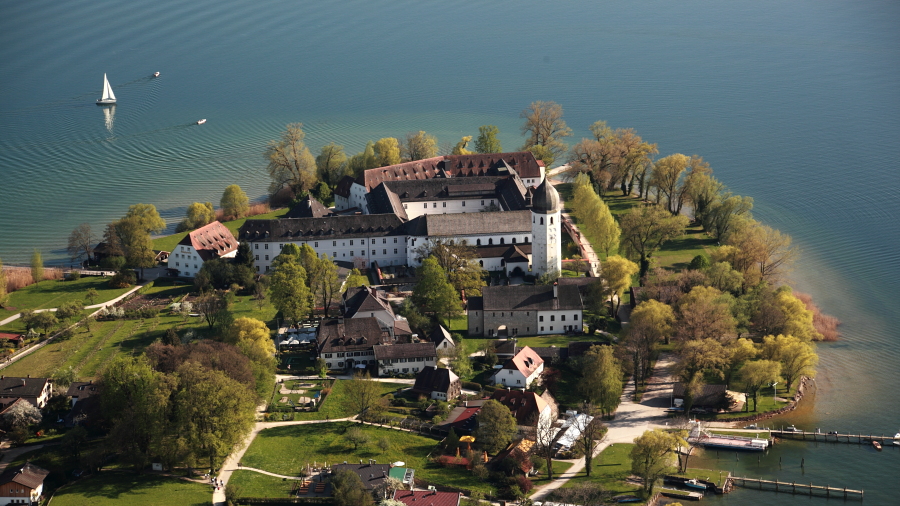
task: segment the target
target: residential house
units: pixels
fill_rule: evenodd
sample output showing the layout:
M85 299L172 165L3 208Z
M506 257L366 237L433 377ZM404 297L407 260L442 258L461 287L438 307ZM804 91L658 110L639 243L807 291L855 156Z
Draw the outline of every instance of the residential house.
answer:
M509 387L525 389L536 379L540 376L544 368L544 362L530 347L526 346L519 350L517 354L511 359L507 360L491 377L491 383Z
M28 462L23 465L9 466L0 476L0 504L12 504L35 505L40 503L43 490L43 482L50 472Z
M412 392L428 396L432 399L446 401L457 398L461 391L461 381L459 377L449 369L445 368L437 368L433 366L426 366L417 374Z
M492 468L497 469L499 464L509 457L516 463L516 468L524 474L529 475L534 471L534 467L532 463L532 455L535 449L535 441L530 439L515 439L505 449L498 452L496 456L492 459L490 464Z
M436 366L436 351L433 343L425 342L423 343L404 343L378 346L374 346L374 354L377 361L379 375L417 373L427 366Z
M177 271L179 276L188 277L194 277L200 270L204 262L217 258L234 258L237 252L238 241L226 226L217 221L211 223L190 232L180 241L168 258L168 268L173 272Z
M5 407L12 403L17 399L22 399L32 404L41 409L44 408L51 395L51 380L47 378L15 377L0 376L0 406Z
M345 370L375 368L376 360L374 349L377 345L388 345L394 343L390 333L382 329L382 325L376 317L362 317L360 318L340 318L323 320L319 325L316 336L318 358L324 359L329 370Z
M24 342L23 336L21 334L5 333L0 332L0 342L4 342L15 348L18 348L22 346Z
M523 429L534 427L536 423L543 427L550 427L555 419L554 404L549 403L545 398L540 396L534 392L517 390L501 390L495 391L491 398L507 407L515 418L519 427Z
M447 430L452 428L459 434L469 434L473 432L477 426L476 417L485 400L471 400L469 401L464 401L462 405L454 408L448 415L445 421L441 426Z
M98 385L94 384L92 380L87 382L72 382L66 393L66 396L70 397L73 408L77 402L86 400L87 398L99 393Z
M405 341L409 341L412 334L408 321L404 317L396 315L388 300L385 292L369 286L349 287L342 296L341 308L345 318L375 317L380 321L383 329L388 331L394 338Z
M581 332L583 320L583 304L578 285L520 285L483 287L481 297L469 297L468 314L468 334L473 337L504 337L557 334L573 331Z
M694 395L692 407L695 408L718 409L727 407L729 403L727 393L726 385L705 384L700 392ZM685 391L683 383L679 382L675 382L673 386L672 397L675 406L682 406L685 396Z
M438 352L444 351L451 352L455 349L456 344L455 344L449 331L442 325L438 324L430 334L427 339L433 343Z
M393 495L393 499L401 502L408 506L459 506L462 494L458 492L442 492L435 490L396 490Z

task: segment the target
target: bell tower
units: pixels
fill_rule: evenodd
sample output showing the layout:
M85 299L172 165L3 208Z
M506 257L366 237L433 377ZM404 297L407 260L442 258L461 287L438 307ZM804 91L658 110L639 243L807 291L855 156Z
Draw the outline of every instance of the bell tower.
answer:
M561 201L558 193L546 177L543 181L534 191L532 198L532 243L532 272L537 276L551 272L561 273Z

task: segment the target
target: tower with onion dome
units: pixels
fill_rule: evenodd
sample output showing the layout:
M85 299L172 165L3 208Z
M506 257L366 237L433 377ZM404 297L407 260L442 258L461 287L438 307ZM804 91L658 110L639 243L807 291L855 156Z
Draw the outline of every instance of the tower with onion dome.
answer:
M549 182L547 177L533 192L532 197L532 272L537 276L551 272L561 273L561 199L556 189Z

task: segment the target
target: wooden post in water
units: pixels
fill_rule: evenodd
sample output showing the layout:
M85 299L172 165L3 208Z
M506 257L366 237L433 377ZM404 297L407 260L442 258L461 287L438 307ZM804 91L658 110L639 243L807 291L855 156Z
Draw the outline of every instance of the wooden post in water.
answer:
M809 487L809 496L812 497L812 482L810 482Z

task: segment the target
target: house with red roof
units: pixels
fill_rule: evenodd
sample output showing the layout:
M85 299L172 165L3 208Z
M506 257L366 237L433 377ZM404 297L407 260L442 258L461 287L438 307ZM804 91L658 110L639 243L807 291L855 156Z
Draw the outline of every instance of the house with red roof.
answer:
M506 386L512 388L526 389L536 379L540 376L544 368L544 362L538 354L528 346L519 349L514 357L506 361L501 368L497 370L491 378L493 384Z
M441 492L434 490L417 491L411 490L396 490L393 495L393 499L401 502L408 506L459 506L462 494L458 492Z
M238 241L227 227L217 220L187 234L170 254L168 260L168 268L179 276L188 277L194 277L200 270L204 262L217 258L232 258L236 256L238 245ZM273 251L273 256L279 253Z

